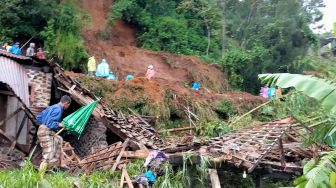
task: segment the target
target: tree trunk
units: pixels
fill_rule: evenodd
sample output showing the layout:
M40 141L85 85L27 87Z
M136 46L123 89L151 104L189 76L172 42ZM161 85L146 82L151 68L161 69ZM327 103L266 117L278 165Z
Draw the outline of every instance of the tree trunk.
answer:
M209 54L209 51L211 43L211 31L210 27L208 23L206 23L207 33L208 43L206 51L206 56L210 55Z
M226 30L226 25L225 14L226 4L226 0L222 0L220 4L221 5L222 13L222 29L221 44L221 54L222 58L224 57L226 46L225 46Z

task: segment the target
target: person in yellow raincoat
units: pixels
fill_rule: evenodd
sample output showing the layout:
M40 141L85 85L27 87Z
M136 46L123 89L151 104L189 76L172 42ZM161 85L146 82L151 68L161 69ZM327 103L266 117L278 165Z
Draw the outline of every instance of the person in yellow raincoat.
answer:
M93 56L89 58L88 62L87 66L88 64L88 75L93 77L94 75L95 77L96 67L96 61L94 56Z

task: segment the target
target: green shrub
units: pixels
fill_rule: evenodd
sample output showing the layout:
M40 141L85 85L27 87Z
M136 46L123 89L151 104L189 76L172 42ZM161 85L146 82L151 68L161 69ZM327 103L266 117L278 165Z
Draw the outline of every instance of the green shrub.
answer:
M232 101L228 100L222 100L217 106L214 110L218 115L220 118L224 119L228 119L234 115L237 114L237 110L233 108Z

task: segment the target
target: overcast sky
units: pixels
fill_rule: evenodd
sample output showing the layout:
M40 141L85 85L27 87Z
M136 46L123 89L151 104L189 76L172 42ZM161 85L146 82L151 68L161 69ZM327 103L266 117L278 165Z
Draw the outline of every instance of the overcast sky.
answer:
M320 26L320 23L324 25L324 27L318 31L321 32L332 31L333 27L333 23L336 22L336 0L324 0L326 7L322 9L323 15L324 13L323 19L319 24Z

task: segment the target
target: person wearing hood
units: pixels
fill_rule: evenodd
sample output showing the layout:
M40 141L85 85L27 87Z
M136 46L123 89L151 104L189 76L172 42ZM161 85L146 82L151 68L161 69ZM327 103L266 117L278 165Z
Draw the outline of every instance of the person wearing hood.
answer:
M93 77L95 75L96 69L96 61L94 56L93 56L89 58L87 66L88 66L88 75Z
M17 42L10 48L9 52L16 55L21 55L22 54L21 50L19 46L20 45L19 42Z
M155 75L155 72L153 68L153 65L149 65L146 73L146 77L148 80L152 80Z
M275 96L275 94L276 90L274 85L272 86L268 89L268 98L271 99Z
M101 63L97 66L96 75L98 77L107 78L109 76L109 72L110 72L109 66L106 60L107 59L102 59Z
M27 57L31 57L35 56L35 43L30 43L29 48L28 47L26 51L26 55Z

